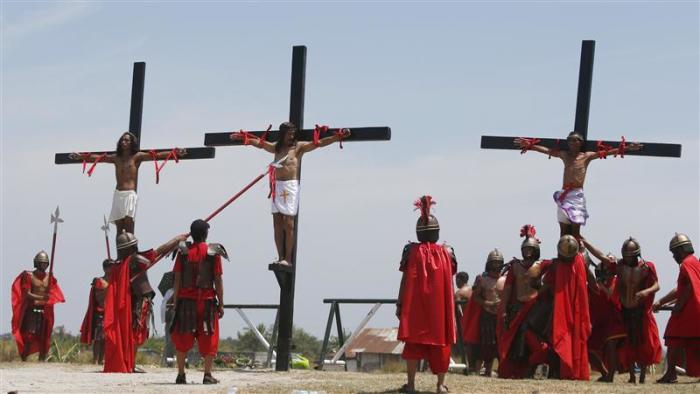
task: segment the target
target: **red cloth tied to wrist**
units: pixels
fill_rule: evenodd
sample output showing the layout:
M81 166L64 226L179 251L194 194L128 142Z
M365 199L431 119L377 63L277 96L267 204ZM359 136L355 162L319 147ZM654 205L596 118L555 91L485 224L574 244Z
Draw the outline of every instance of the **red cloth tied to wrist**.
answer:
M532 149L533 145L534 146L541 141L540 139L536 138L527 138L523 137L520 139L524 142L524 146L522 146L521 154L523 154Z
M340 149L343 149L342 141L345 136L344 131L348 129L341 128L336 131L335 131L334 135L338 137L339 145Z
M270 131L272 127L272 124L269 124L267 128L264 132L260 138L259 144L261 142L267 141L267 138Z
M596 146L598 157L601 159L606 159L609 152L613 150L612 146L606 144L602 141L598 141L597 144L597 148Z
M624 136L621 136L621 141L618 148L618 152L615 155L616 158L617 156L618 153L622 159L624 156L626 149L626 141Z
M87 163L91 156L90 152L80 152L79 155L82 161L82 173L85 173Z
M169 159L173 158L176 163L179 163L179 158L177 154L177 148L173 148L168 154L159 167L157 157L157 152L154 150L148 151L153 159L155 168L156 180L156 184L159 184L159 176L160 172L168 161Z
M550 160L553 155L558 156L560 151L560 139L557 139L555 145L555 147L549 150L548 160L549 158Z
M273 201L275 201L276 191L276 169L273 165L269 165L268 169L269 187L270 190L268 195L267 198L272 198Z
M103 153L96 158L92 165L88 170L87 173L90 178L95 169L97 164L104 159L107 155L107 153Z
M242 129L238 132L232 133L232 136L235 136L243 139L243 145L249 145L251 139L258 139L258 137L251 133L244 131Z
M314 146L319 147L320 145L320 133L323 132L327 132L329 128L328 126L324 125L323 126L315 125L315 127L313 133L313 142Z

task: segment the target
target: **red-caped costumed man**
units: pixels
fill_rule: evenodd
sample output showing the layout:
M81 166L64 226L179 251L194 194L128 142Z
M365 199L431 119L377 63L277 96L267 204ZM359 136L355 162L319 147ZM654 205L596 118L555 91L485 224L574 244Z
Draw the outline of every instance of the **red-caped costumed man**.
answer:
M194 242L190 244L180 243L177 259L174 266L174 293L175 315L170 327L171 337L177 351L178 374L175 384L186 384L185 361L187 353L193 346L196 338L200 355L204 358L204 371L203 384L215 384L219 382L211 374L213 360L217 353L219 338L219 318L224 315L221 255L228 260L227 254L222 245L213 243L206 244L209 226L205 221L198 219L191 224L191 235Z
M88 306L81 328L81 343L93 346L93 363L98 364L102 364L104 359L104 333L103 329L104 311L104 303L108 285L109 287L108 278L109 272L114 260L106 259L102 262L104 276L94 278L91 285L89 296Z
M16 277L12 285L11 297L13 314L11 323L13 335L17 344L19 354L22 361L26 361L28 356L34 353L39 352L39 360L45 361L49 350L54 321L54 305L65 301L64 297L55 277L49 275L46 271L49 266L49 255L44 251L40 251L34 258L35 271L24 271Z
M454 300L452 290L452 276L455 275L457 262L452 248L444 244L440 245L436 243L439 238L439 225L437 219L429 211L435 203L430 196L422 196L415 204L421 213L416 226L417 236L419 243L409 243L404 248L400 268L403 274L399 291L396 314L400 321L398 339L405 342L402 358L407 359L407 371L408 383L401 388L400 392L415 392L415 378L418 362L422 359L427 359L433 373L437 375L437 393L447 392L444 379L449 367L451 345L455 343Z
M674 260L681 266L676 287L654 304L655 311L667 304L675 303L664 334L665 343L668 348L668 354L667 371L656 383L677 383L677 377L676 366L681 366L685 360L686 375L696 377L700 376L700 325L697 320L700 315L700 263L695 255L691 240L684 234L677 234L672 238L669 248L673 255Z
M549 326L549 347L551 351L549 363L550 369L549 378L580 380L590 380L590 374L587 344L591 331L587 285L587 271L583 256L579 251L579 241L571 235L563 235L557 244L558 256L555 260L546 260L531 267L528 271L528 277L537 279L542 278L542 286L539 297L552 300L551 324Z
M145 271L161 256L166 254L175 248L179 242L187 238L186 234L179 235L156 249L138 253L137 245L138 241L133 234L124 231L117 238L117 260L111 270L109 277L109 283L105 297L103 328L105 345L104 372L130 373L135 371L135 354L137 349L148 337L148 323L151 311L151 301L155 293L149 284L147 275Z

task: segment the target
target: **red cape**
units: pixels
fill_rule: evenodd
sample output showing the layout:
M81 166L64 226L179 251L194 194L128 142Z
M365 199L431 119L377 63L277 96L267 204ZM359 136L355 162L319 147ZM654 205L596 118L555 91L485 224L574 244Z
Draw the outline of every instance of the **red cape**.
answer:
M398 339L403 342L429 345L444 346L454 344L456 339L455 333L454 304L452 278L456 269L449 254L444 246L433 243L415 243L410 246L408 258L401 268L404 273L405 279L401 302L402 306L398 335Z
M605 365L604 347L608 341L618 339L626 338L626 331L622 317L621 306L619 302L619 298L615 296L617 278L615 276L608 282L602 285L613 291L613 295L609 295L605 291L597 289L589 292L589 310L592 329L588 342L589 355L593 355L600 363L591 363L591 368L596 371L601 372L598 367L600 365ZM618 348L618 357L621 357L621 352ZM621 373L623 370L618 364L618 369Z
M134 355L135 346L132 331L132 322L129 257L115 265L110 272L109 283L105 297L105 307L103 324L105 341L104 350L105 355L103 372L110 372L129 373L133 372L135 364Z
M13 282L11 290L11 301L13 314L11 324L12 333L15 339L18 349L19 355L24 354L25 346L28 347L27 355L38 352L46 353L50 347L51 335L53 329L54 319L54 314L53 305L59 303L65 302L64 296L55 278L51 277L49 294L49 298L44 308L44 317L46 321L45 328L42 338L25 344L22 336L21 329L22 323L26 309L33 304L27 296L25 292L31 290L31 271L22 271Z
M562 379L590 380L590 373L587 347L587 343L591 330L588 301L587 280L587 274L583 256L579 253L571 263L558 262L555 269L554 288L554 304L552 332L552 346L560 358L560 375Z
M661 360L662 354L662 350L657 323L653 314L652 308L654 300L653 294L638 305L645 310L642 319L642 336L641 341L636 347L626 342L620 350L620 364L623 369L627 370L636 362L646 365L658 364ZM645 261L650 270L647 279L641 286L640 290L648 288L658 281L658 276L653 262ZM616 287L614 296L619 302L620 296L619 287Z
M700 263L694 255L690 255L685 258L680 266L677 287L677 295L682 294L689 289L691 293L683 308L678 312L672 313L667 325L664 335L668 346L670 340L684 340L686 343L695 345L685 347L686 365L686 369L689 376L700 376L700 348L697 346L700 341L700 326L697 321L700 311Z
M93 325L95 309L95 286L97 286L100 278L94 278L90 290L89 296L88 307L81 326L81 343L88 344L92 344L93 340L94 329Z
M473 295L465 306L462 316L462 325L461 323L463 340L467 344L476 344L480 343L480 322L481 314L483 310L482 306L475 301Z

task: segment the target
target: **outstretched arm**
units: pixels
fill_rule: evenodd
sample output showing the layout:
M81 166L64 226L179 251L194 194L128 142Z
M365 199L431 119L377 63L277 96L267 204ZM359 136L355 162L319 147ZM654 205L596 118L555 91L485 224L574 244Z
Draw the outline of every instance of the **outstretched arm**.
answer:
M255 136L251 134L248 134L247 137L248 141L248 145L252 146L256 148L264 150L270 153L275 153L275 144L269 142ZM243 141L246 139L246 135L240 132L236 132L231 134L229 138L233 141Z
M628 143L625 148L623 152L619 148L615 148L604 151L591 152L587 152L587 160L590 161L597 159L603 158L612 155L619 155L625 152L630 151L638 151L642 149L644 145L637 143Z
M589 242L584 238L581 238L587 250L591 252L599 261L611 261L612 264L616 263L615 261L608 258L601 250L597 248Z
M144 161L163 160L167 158L171 154L172 150L167 150L169 151L164 151L156 152L155 159L151 154L147 152L137 152L135 158L137 162ZM176 153L178 157L182 157L187 155L187 150L182 148L176 148Z
M530 150L545 154L549 156L556 157L561 157L561 152L558 150L552 149L539 145L532 145L532 140L518 137L514 139L514 145L519 147L523 149L523 153Z
M103 156L102 154L90 153L80 153L74 152L69 154L69 158L72 160L79 161L87 160L88 161L94 161L98 159L102 162L110 163L114 163L116 155L112 154L107 154Z
M653 304L653 309L654 311L658 311L661 307L673 302L677 300L677 288L674 288L670 291L664 296L660 298L657 302Z
M188 234L180 234L157 248L155 251L156 255L162 255L166 254L176 247L178 243L187 239Z
M312 143L307 143L301 146L300 151L304 153L312 151L319 147L324 147L329 145L335 142L341 141L342 139L346 138L351 135L350 129L341 129L341 131L335 135L320 139L318 146Z

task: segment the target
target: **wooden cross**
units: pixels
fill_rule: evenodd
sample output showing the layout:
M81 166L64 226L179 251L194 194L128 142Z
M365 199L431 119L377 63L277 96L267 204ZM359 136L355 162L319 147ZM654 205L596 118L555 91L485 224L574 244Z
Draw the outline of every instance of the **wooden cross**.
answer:
M578 86L577 103L576 107L574 131L581 134L585 141L583 151L596 151L598 147L598 142L589 140L587 135L591 94L595 41L586 39L582 44ZM625 155L668 157L681 157L681 145L677 144L640 142L643 146L641 150L635 151L626 151ZM516 137L494 136L481 136L481 149L502 149L521 150L522 148L513 144ZM568 150L565 136L560 143L558 139L548 138L538 138L537 144L551 149ZM618 148L621 141L598 141L611 148Z
M274 271L280 287L279 333L277 343L277 354L276 371L289 371L289 359L292 335L296 261L297 243L299 231L298 223L299 215L298 210L295 219L294 243L291 266L285 266L278 264L270 264L268 268ZM303 129L306 52L307 48L303 46L293 46L290 109L289 119L296 127L296 137L298 141L312 141L314 129ZM363 128L350 128L352 134L343 140L343 142L362 141L380 141L391 140L391 131L389 127L365 127ZM205 146L221 146L244 145L244 142L231 140L231 131L222 133L205 133ZM271 130L267 135L267 140L271 142L279 141L281 134L279 130ZM337 129L320 132L320 138L331 136ZM301 158L298 167L297 179L301 182ZM255 131L250 133L260 138L265 132L263 131Z
M135 62L133 70L132 88L129 127L128 131L135 135L140 143L141 137L141 130L143 107L143 101L145 74L145 62ZM179 160L207 159L215 157L215 149L208 147L197 147L195 148L186 148L186 155L177 158ZM78 164L83 163L83 159L79 158L77 159L71 158L72 153L57 153L55 156L55 164ZM143 152L148 153L154 151L157 153L164 152L171 152L173 148L165 149L139 149ZM95 151L90 153L100 155L105 154L112 155L117 153L114 151Z

